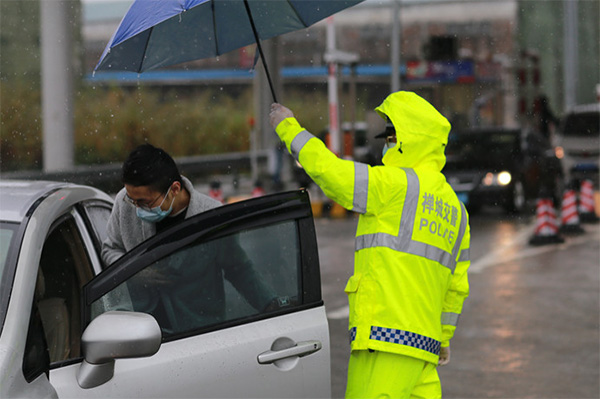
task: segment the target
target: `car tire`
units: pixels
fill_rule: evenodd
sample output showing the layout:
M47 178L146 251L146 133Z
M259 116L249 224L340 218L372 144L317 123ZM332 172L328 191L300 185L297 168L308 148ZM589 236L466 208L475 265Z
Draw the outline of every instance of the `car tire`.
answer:
M516 180L513 184L505 205L505 210L510 213L522 213L525 209L527 202L525 191L523 184L521 180Z

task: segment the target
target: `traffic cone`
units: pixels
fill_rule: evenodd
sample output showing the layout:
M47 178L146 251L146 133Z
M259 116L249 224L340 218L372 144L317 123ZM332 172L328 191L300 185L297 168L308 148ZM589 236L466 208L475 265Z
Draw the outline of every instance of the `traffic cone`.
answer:
M561 223L560 232L566 234L581 234L586 232L580 225L580 220L577 208L577 199L575 190L571 188L565 190L562 201L561 208Z
M254 187L251 194L252 197L259 197L265 195L266 193L262 186L262 182L259 180L258 179L255 183Z
M210 184L209 197L213 198L222 203L224 203L223 190L222 192L221 183L218 181L212 181Z
M559 243L563 243L564 239L558 234L558 230L559 230L556 218L556 213L553 204L552 199L546 198L537 199L536 210L536 225L534 234L529 241L529 245L541 245Z
M585 223L595 223L600 220L596 214L595 208L594 195L593 182L590 180L584 180L581 184L580 194L580 198L579 213L581 221Z

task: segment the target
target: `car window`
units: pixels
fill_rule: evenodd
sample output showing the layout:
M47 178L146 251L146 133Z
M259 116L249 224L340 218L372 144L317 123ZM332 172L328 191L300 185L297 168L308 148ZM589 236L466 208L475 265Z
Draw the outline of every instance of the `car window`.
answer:
M466 168L497 167L509 163L512 159L520 154L520 138L517 132L512 131L502 132L504 131L491 132L452 132L449 136L448 143L445 152L448 160L448 164L446 170L454 168Z
M67 215L55 224L45 241L42 251L38 272L34 297L35 303L40 315L51 363L58 363L81 356L80 346L81 322L81 289L93 276L91 264L85 247L75 221L71 215Z
M302 304L300 247L297 222L292 220L244 230L209 241L199 241L178 250L152 263L92 303L92 318L108 310L126 310L150 313L156 318L163 332L163 338L212 328L216 326L262 315Z
M16 257L18 252L20 239L18 231L21 225L17 223L1 222L0 225L0 333L3 329L4 323L11 291L13 282L12 279L14 275L16 264Z
M84 204L85 214L90 223L94 241L97 250L99 253L102 242L106 239L107 233L107 225L111 212L111 208L107 203L92 202Z
M15 231L18 226L18 224L1 223L0 228L0 282L2 278L3 272L5 268L9 250Z
M589 112L587 113L577 113L568 115L561 130L562 134L566 136L573 136L596 137L600 136L600 112Z

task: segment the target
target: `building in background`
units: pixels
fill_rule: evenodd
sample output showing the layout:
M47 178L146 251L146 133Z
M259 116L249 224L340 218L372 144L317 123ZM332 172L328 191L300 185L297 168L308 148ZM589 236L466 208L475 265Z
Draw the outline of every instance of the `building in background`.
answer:
M596 0L545 1L541 0L397 0L401 6L399 14L401 47L400 58L401 88L418 92L438 107L456 126L479 125L510 125L531 123L535 111L534 102L539 94L546 94L550 108L558 115L565 113L565 50L577 46L575 103L582 104L597 101L595 89L600 81L599 28L600 2ZM214 85L227 86L232 91L249 87L253 82L254 45L213 59L205 59L159 71L153 71L142 74L98 74L93 78L91 73L104 47L117 27L132 0L84 0L75 4L77 10L73 13L74 45L74 73L97 86L104 84L179 85L183 90ZM394 18L394 0L368 0L335 16L338 49L359 53L358 64L341 67L341 105L354 100L358 109L372 110L390 91L392 29ZM39 24L39 1L2 1L0 17L0 84L19 79L39 82ZM321 22L306 29L281 36L277 48L284 88L293 87L309 91L320 90L326 93L327 71L324 55L326 44L326 22ZM572 44L564 39L566 1L578 3L576 24L578 42ZM347 89L352 81L355 85L354 95ZM343 112L341 120L350 120Z
M559 114L563 111L564 88L562 84L564 39L563 32L563 2L510 0L484 1L400 0L401 72L401 88L418 92L434 104L458 126L475 125L513 125L531 122L536 95L542 93L548 97L550 106ZM358 105L370 109L388 94L390 78L390 48L393 17L393 2L389 0L369 0L335 16L339 50L358 52L360 61L352 72L349 67L341 68L342 82L348 82L351 72L355 73ZM325 21L306 29L285 35L279 39L278 50L282 68L283 86L303 87L307 90L325 89L327 69L323 58L326 44ZM148 77L149 83L190 85L207 83L240 85L251 84L251 70L254 60L254 47L250 46L214 59L205 59L175 67ZM597 17L599 1L579 1L579 66L576 102L585 103L595 100L594 86L600 81ZM119 21L128 3L115 1L110 10L101 3L84 2L84 36L86 68L91 70ZM120 74L97 79L120 79L123 84L139 79L135 74ZM340 97L349 102L347 94Z

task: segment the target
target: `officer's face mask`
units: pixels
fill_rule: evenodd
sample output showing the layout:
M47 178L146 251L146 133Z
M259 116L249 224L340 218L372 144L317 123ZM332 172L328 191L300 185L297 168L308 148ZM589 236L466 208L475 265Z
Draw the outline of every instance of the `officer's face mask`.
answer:
M397 143L397 138L395 134L395 131L392 131L390 135L386 137L386 142L383 147L382 152L382 156L385 156L386 152L390 149L396 147ZM402 149L400 148L397 150L401 153L402 153Z
M385 156L386 152L391 148L395 147L396 143L390 143L386 142L383 147L382 152L382 156Z
M170 186L162 202L157 206L153 208L148 209L140 207L137 207L136 211L136 215L141 219L148 222L155 223L159 222L169 215L172 211L172 208L175 197L174 196L172 200L168 210L163 210L161 208L169 193L171 188Z

